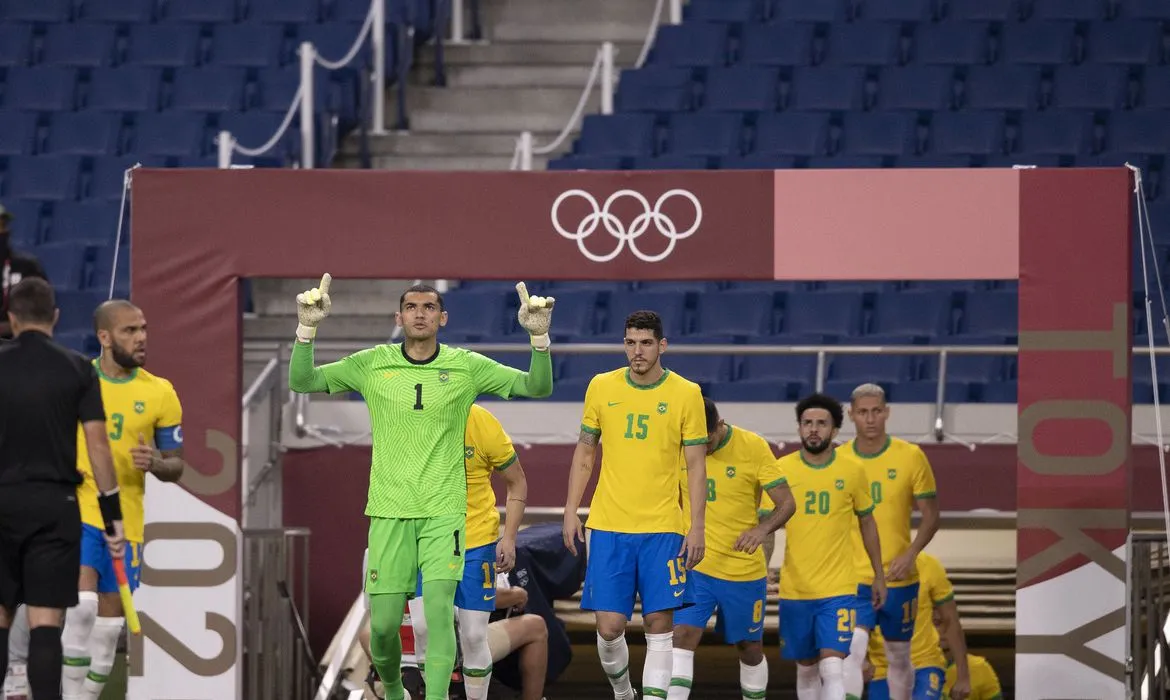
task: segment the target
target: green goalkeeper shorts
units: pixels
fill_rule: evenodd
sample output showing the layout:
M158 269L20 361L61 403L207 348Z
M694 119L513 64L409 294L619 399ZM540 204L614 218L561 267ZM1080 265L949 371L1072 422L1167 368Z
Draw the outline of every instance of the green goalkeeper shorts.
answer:
M457 514L426 518L400 519L372 517L368 537L369 557L364 591L369 594L408 594L413 597L416 590L417 576L420 570L424 581L441 580L459 581L463 578L464 564L465 514Z

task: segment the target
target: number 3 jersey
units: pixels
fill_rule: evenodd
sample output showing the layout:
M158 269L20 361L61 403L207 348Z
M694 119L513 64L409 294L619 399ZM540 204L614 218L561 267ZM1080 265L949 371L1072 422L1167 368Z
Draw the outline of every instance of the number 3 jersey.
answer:
M810 464L804 460L802 451L798 450L780 458L778 464L792 492L796 508L795 513L786 525L785 554L780 576L780 598L796 600L812 600L856 594L858 583L853 563L852 532L858 528L857 517L871 513L874 506L862 466L842 449L836 448L830 461L823 465Z
M118 483L126 539L135 542L144 542L144 511L145 473L134 466L130 449L139 444L139 435L160 451L175 450L182 446L182 411L179 399L171 383L141 368L136 369L126 379L113 379L103 374L96 359L94 364L98 371L110 447ZM104 530L104 523L97 500L99 494L88 454L84 431L78 426L78 469L84 480L77 488L82 522Z
M600 436L603 454L601 470L586 526L591 529L622 533L686 533L681 504L678 471L684 461L683 446L705 444L707 440L705 410L700 386L668 370L654 384L643 386L631 382L628 369L620 369L594 376L587 388L581 430Z

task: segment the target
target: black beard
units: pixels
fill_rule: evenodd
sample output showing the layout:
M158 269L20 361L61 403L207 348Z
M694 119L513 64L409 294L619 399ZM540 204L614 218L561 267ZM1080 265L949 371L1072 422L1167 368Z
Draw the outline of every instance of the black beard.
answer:
M115 346L111 346L111 356L115 363L127 370L132 370L141 366L134 358L132 354L124 354L120 349Z
M816 455L821 454L831 447L832 445L830 440L823 440L820 444L815 447L810 446L808 442L802 439L802 446L805 451L811 454Z

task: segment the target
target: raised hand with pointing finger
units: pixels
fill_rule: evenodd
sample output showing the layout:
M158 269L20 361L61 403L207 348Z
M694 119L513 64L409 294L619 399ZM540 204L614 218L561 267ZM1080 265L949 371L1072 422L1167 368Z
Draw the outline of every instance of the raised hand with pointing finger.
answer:
M550 345L550 339L548 333L551 322L551 314L555 301L553 297L530 296L524 282L518 282L516 286L520 300L520 304L518 312L518 323L529 333L532 347L538 350L547 350Z
M315 337L318 325L329 315L331 308L329 290L332 276L326 272L322 277L318 287L298 294L296 298L298 318L297 339L301 342L311 342Z

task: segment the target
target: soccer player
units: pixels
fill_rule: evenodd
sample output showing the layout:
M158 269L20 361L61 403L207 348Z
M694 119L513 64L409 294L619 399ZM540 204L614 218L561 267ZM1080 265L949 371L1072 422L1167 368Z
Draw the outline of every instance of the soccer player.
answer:
M882 608L886 595L881 547L872 511L874 506L861 465L846 450L834 448L833 443L843 421L843 407L833 398L815 393L799 401L795 409L802 448L779 459L778 463L796 502L796 511L786 525L785 555L780 576L780 631L783 658L797 661L797 695L800 700L844 700L843 662L850 648L857 611L857 580L853 564L852 530L858 529L872 568L871 603L876 610Z
M706 448L708 437L700 386L662 367L661 356L667 347L661 318L654 311L636 311L626 318L624 341L628 367L596 375L587 387L580 434L573 458L563 522L564 545L576 556L578 540L586 540L577 513L594 467L597 444L603 445L602 467L586 526L591 530L581 608L595 612L599 659L618 700L637 697L631 685L625 627L633 612L635 597L641 598L646 644L642 694L665 699L671 681L673 612L687 603L687 575L705 556ZM690 526L687 532L680 500L679 465L685 460L689 477Z
M710 616L717 611L725 643L735 644L739 653L741 690L744 700L763 698L768 684L768 669L762 646L764 610L767 592L767 565L760 545L792 516L796 504L766 440L756 434L723 421L713 400L704 398L708 434L706 464L707 481L706 558L688 575L694 604L674 613L673 670L668 699L683 700L690 697L694 673L694 655ZM761 493L771 493L773 503L780 504L765 521L757 517Z
M516 286L520 294L519 323L529 333L532 351L529 373L503 365L482 355L439 343L436 335L448 319L440 292L427 285L413 285L402 294L395 317L405 336L403 343L378 345L317 368L313 363L313 342L318 326L331 311L328 273L318 287L297 295L298 329L290 361L289 387L296 392L361 392L370 410L373 451L366 515L370 518L366 589L371 595L371 652L389 700L403 700L400 627L408 596L415 594L418 571L422 571L426 622L430 632L427 699L446 700L455 659L454 598L465 568L467 492L464 458L464 436L472 402L481 394L543 398L552 392L552 367L548 332L553 301L529 296L522 282Z
M144 498L147 473L165 482L177 482L185 469L182 446L182 407L172 383L145 370L148 326L142 310L125 300L112 300L99 305L94 314L95 332L103 350L93 363L99 377L106 418L107 434L119 483L126 538L124 564L130 589L138 589L144 533ZM62 637L63 649L62 700L98 700L113 666L118 640L125 620L112 561L103 541L103 523L92 466L87 456L85 432L77 430L78 468L84 479L77 492L82 522L82 546L78 604L68 610Z
M488 631L489 618L495 609L496 574L509 572L515 564L516 536L523 518L527 495L526 477L509 437L496 417L483 407L473 403L467 423L464 453L467 477L467 513L465 569L455 595L455 604L459 626L459 640L463 658L464 685L468 700L486 699L492 672L492 655L489 648ZM408 604L415 637L415 652L420 670L425 672L427 632L421 576L415 596ZM505 527L502 539L500 535L500 517L491 483L492 474L501 474L507 486Z
M869 631L881 628L889 664L888 682L892 700L909 700L915 680L910 647L915 625L919 583L915 560L937 533L939 521L935 479L929 461L917 445L890 436L885 430L889 412L883 388L875 384L862 384L852 392L849 413L857 432L856 437L841 448L860 461L864 469L868 489L875 504L874 516L881 541L889 600L880 613L868 604L871 570L859 536L854 534L855 566L860 583L858 589L859 605L855 630L845 668L847 694L860 698L863 685L861 666L867 653ZM915 538L911 541L911 519L915 505L923 516Z
M937 700L942 697L947 662L940 647L940 631L947 635L950 648L960 649L956 680L948 697L952 700L966 700L970 693L965 643L954 597L954 590L941 563L934 557L926 553L919 553L916 560L920 583L914 632L911 642L911 661L916 673L912 693L913 700ZM875 630L869 641L869 661L873 668L873 680L867 683L867 699L872 700L889 700L890 696L887 681L887 664L884 645L880 630ZM937 630L933 620L937 616L940 620L940 626Z
M968 700L1003 700L1001 684L993 667L984 657L968 653L966 647L962 630L958 625L958 616L950 617L936 611L934 622L938 629L942 648L947 664L942 697L950 697L958 700L960 692ZM965 689L961 684L961 670L960 665L965 658L968 671L969 684Z

